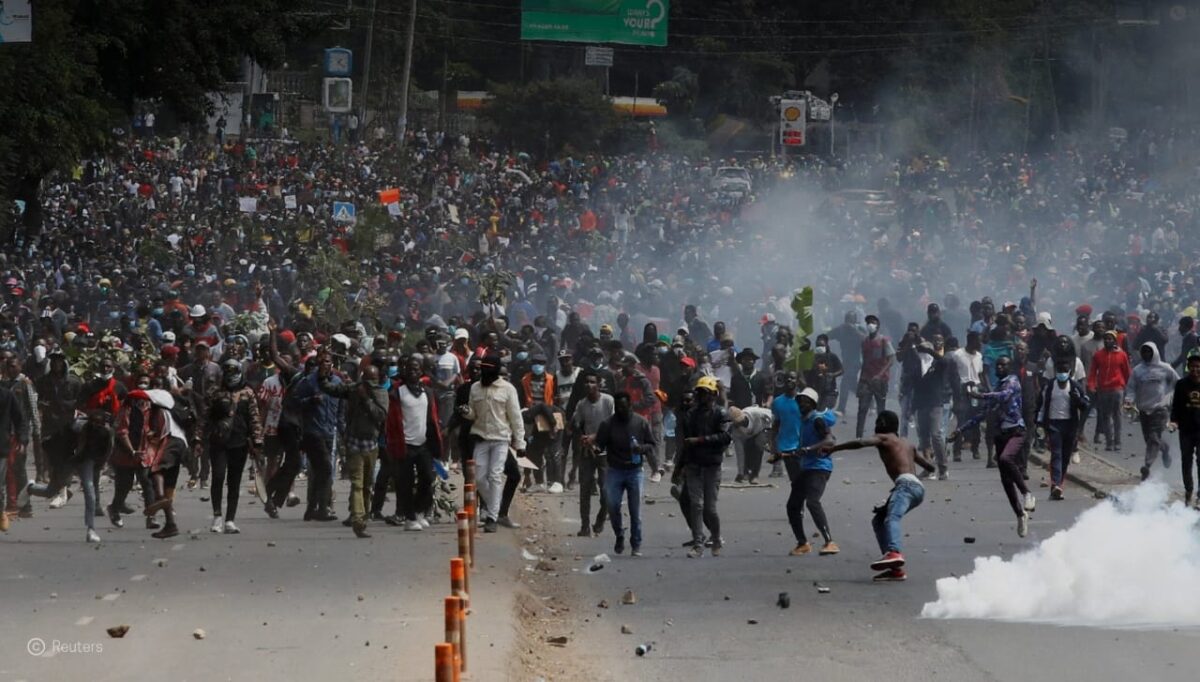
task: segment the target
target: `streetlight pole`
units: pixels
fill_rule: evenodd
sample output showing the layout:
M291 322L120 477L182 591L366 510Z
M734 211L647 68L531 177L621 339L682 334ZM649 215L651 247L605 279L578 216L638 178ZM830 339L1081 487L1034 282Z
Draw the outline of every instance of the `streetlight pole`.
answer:
M836 107L839 97L838 93L833 93L830 97L830 156L834 157L836 153L835 150L835 137L836 133L835 120L835 113Z
M407 127L408 102L413 52L414 38L417 9L417 0L412 0L406 42L404 68L402 77L397 130L397 141L400 146L404 146Z
M365 51L363 79L361 112L359 124L360 138L366 139L367 120L369 109L369 91L371 71L371 60L373 45L374 22L376 11L376 0L371 0L370 3Z

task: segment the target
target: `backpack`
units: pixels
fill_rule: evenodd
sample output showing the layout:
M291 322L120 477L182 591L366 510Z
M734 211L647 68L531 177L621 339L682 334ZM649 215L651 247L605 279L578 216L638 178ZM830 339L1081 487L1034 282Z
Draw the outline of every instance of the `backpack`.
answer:
M172 407L169 411L173 420L176 422L185 433L191 434L196 424L196 416L194 407L191 400L176 398Z

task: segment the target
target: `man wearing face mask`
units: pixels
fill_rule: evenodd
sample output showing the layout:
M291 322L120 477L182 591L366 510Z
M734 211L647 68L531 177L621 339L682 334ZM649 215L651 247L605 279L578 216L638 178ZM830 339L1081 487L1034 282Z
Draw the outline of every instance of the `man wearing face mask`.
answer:
M1019 537L1025 537L1028 532L1029 513L1035 509L1036 500L1026 485L1020 469L1020 455L1026 436L1026 427L1023 415L1023 392L1020 378L1013 370L1013 359L1002 356L997 359L994 369L998 382L996 391L985 393L970 391L969 396L985 402L986 409L973 417L949 435L951 442L956 441L962 431L978 425L992 410L1000 413L997 431L994 444L1002 485L1011 507L1017 518L1017 530Z
M1182 475L1185 492L1185 505L1191 504L1195 498L1194 491L1193 463L1197 464L1197 470L1200 471L1200 458L1196 457L1198 444L1200 446L1200 354L1193 354L1187 358L1187 374L1174 386L1174 394L1171 408L1170 425L1171 429L1178 429L1182 468Z
M555 397L554 404L557 410L562 411L565 417L565 423L569 425L572 415L567 409L574 387L581 374L581 370L574 366L574 359L568 351L564 350L558 357L558 369L554 372L555 388ZM579 464L578 460L579 456L568 430L564 430L561 444L562 460L564 468L568 468L566 488L572 490L576 482ZM568 467L568 456L571 462Z
M476 464L476 483L478 492L484 500L484 507L481 511L484 518L484 532L496 533L502 499L501 477L510 446L517 451L518 456L525 456L525 434L518 393L515 387L501 376L501 358L495 354L489 354L480 361L480 381L471 386L467 404L462 409L462 416L471 422L471 434L476 438L473 450L473 458Z
M895 358L895 352L889 338L880 334L879 319L876 315L868 315L865 319L868 333L861 343L861 351L862 363L856 392L858 403L856 438L862 438L867 416L873 399L878 414L886 410L886 400L890 370Z
M65 505L68 487L73 469L71 462L75 440L72 429L75 419L75 409L83 386L78 377L69 370L65 354L59 347L49 353L50 371L36 382L39 412L42 418L42 450L45 460L44 480L38 482L46 484L43 497L52 497L51 508L59 508Z
M1067 359L1059 359L1054 366L1055 375L1051 381L1047 382L1039 397L1038 423L1045 431L1051 455L1051 500L1062 500L1066 472L1077 446L1079 433L1090 402L1085 387L1072 377L1072 366Z
M1104 434L1107 451L1115 451L1120 449L1120 410L1124 391L1131 375L1131 370L1128 356L1119 346L1119 336L1116 331L1108 330L1103 333L1103 347L1096 351L1092 358L1088 373L1087 382L1089 391L1096 394L1097 431Z
M1151 311L1147 315L1145 324L1138 333L1134 341L1134 346L1140 350L1146 343L1150 343L1154 344L1158 353L1160 358L1162 358L1168 343L1168 338L1166 332L1160 326L1161 320L1160 316L1157 312Z
M263 439L257 401L253 391L245 382L241 363L231 359L221 365L222 376L220 388L213 394L207 426L207 440L212 467L211 501L214 514L210 532L234 534L241 532L235 523L243 472L247 461L253 451L262 451ZM226 485L228 489L224 516L222 516L222 499Z
M557 494L563 492L562 475L559 458L560 433L556 422L555 396L556 392L555 375L546 372L546 358L541 355L534 355L529 370L521 379L521 389L519 393L527 425L532 428L532 440L529 447L529 457L538 468L532 472L540 492L549 486L549 492ZM529 490L531 483L530 474L527 470L524 489Z
M805 384L815 390L819 396L818 409L834 409L838 400L837 379L843 375L844 369L841 359L830 349L828 335L822 334L817 336L813 359L813 368L805 372Z
M1163 438L1163 433L1170 419L1170 407L1175 385L1179 378L1174 369L1160 359L1158 347L1152 342L1147 341L1142 344L1139 350L1141 361L1132 371L1126 390L1126 403L1137 410L1138 420L1146 447L1145 460L1140 472L1143 480L1148 478L1154 461L1160 457L1164 468L1169 470L1171 464L1169 443Z

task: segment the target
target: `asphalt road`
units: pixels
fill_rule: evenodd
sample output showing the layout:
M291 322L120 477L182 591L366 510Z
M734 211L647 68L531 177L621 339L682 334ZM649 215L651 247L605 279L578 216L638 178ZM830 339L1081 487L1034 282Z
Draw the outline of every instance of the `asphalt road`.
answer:
M559 589L572 595L574 618L558 626L570 639L558 668L588 670L580 679L615 680L931 680L1196 680L1200 631L1156 630L1135 631L986 621L921 619L921 605L935 599L937 578L968 573L976 556L999 555L1006 558L1047 538L1097 501L1086 491L1069 485L1064 502L1050 502L1036 472L1031 483L1040 501L1027 538L1019 539L995 470L984 469L982 462L967 462L952 470L951 481L927 483L926 502L905 519L908 582L873 584L868 564L879 555L870 524L871 507L885 496L890 484L873 450L835 455L835 471L824 499L833 532L843 551L836 556L787 557L793 543L785 515L786 483L772 489L721 489L720 509L726 548L720 558L687 559L680 545L687 537L686 526L666 484L648 484L643 558L613 555L611 530L601 538L574 538L579 511L574 498L543 500L559 527L542 543L544 552L585 557L607 552L615 561L596 573L574 570L558 573ZM1119 537L1108 547L1096 547L1097 557L1122 550ZM791 607L785 610L775 606L779 593L789 592ZM637 658L635 646L651 641L651 653ZM634 590L637 604L621 605L624 591ZM834 429L839 439L852 436L841 423ZM819 594L814 582L831 589ZM725 481L733 474L727 459Z
M443 598L449 594L449 559L456 554L456 534L452 525L437 525L425 532L405 532L378 524L371 540L359 540L338 523L302 522L302 506L281 511L282 519L272 521L243 493L238 521L241 535L215 535L206 530L211 513L207 490L180 491L181 528L195 529L168 540L150 539L139 512L119 531L102 518L96 524L103 541L99 548L84 543L82 498L78 495L62 510L48 510L45 501L34 499L35 518L17 521L0 542L0 680L172 680L430 680L433 676L434 644L444 640ZM510 666L508 653L514 641L512 577L521 566L511 533L484 536L477 548L477 570L473 575L469 660L478 680L507 678ZM131 626L123 639L110 639L105 629L122 624ZM343 514L349 486L337 483L339 514ZM42 641L48 650L37 657L28 652L39 647ZM192 637L197 628L206 630L202 641Z
M841 555L787 557L793 544L784 514L786 483L774 478L775 488L722 489L720 504L726 548L722 557L688 560L681 546L687 530L666 483L647 485L644 558L613 555L610 531L600 538L578 539L577 494L538 495L518 501L518 517L532 526L480 537L469 636L473 679L480 680L819 680L1195 680L1200 631L1166 629L1134 631L983 621L921 619L921 606L934 598L937 578L968 573L976 556L1013 556L1064 527L1096 501L1088 492L1069 485L1066 501L1050 503L1034 472L1039 504L1028 539L1018 538L995 472L971 461L953 469L951 482L928 482L926 502L905 519L909 581L874 585L867 565L878 553L869 523L871 507L886 495L889 484L874 452L839 453L825 501ZM273 522L244 494L239 536L210 535L208 491L180 492L182 528L194 530L167 541L152 540L134 515L123 530L98 520L103 543L98 549L83 542L81 498L56 511L35 500L36 518L18 521L0 540L0 680L102 680L432 679L432 645L442 639L442 599L448 592L448 562L456 547L452 526L411 534L377 525L373 540L357 541L341 524L302 523L298 507ZM615 560L599 572L586 572L589 558L604 552ZM52 653L33 656L27 650L33 637L44 641ZM124 639L110 639L104 629L123 624L131 626ZM549 634L569 638L562 648L543 643ZM779 592L789 592L791 608L776 608ZM1096 553L1121 552L1120 537ZM637 604L621 605L625 590L635 591ZM339 512L343 513L346 483L338 482ZM650 641L654 649L637 658L635 646ZM850 436L842 423L834 431L841 439ZM197 627L207 631L203 641L192 638Z

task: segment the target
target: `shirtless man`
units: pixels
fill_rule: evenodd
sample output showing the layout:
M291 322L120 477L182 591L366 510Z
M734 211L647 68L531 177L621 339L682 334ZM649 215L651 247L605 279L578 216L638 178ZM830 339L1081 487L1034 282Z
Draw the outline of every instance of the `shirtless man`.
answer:
M885 503L874 508L873 527L883 556L871 564L871 569L882 572L873 577L876 582L903 581L908 577L903 568L905 560L901 552L901 540L903 536L900 523L904 515L923 502L924 488L916 474L916 464L920 464L927 474L935 472L935 466L919 454L911 443L898 435L900 417L894 412L885 410L878 415L875 424L875 436L836 444L824 443L818 448L824 453L875 447L888 474L895 483Z

